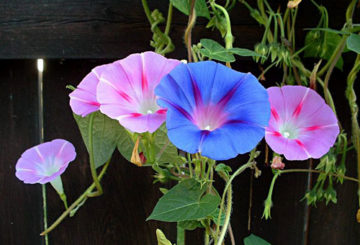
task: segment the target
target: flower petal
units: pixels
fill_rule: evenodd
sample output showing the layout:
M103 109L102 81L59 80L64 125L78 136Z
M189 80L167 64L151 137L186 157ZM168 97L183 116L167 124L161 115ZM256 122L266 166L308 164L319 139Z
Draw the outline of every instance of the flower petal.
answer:
M39 145L33 147L25 151L22 155L18 161L16 165L16 176L25 183L39 183L43 184L51 181L55 178L63 173L67 167L69 163L75 159L76 153L73 145L69 142L61 139L57 139L50 142L46 142Z
M99 82L99 78L102 72L106 69L108 65L103 65L94 68L87 76L83 79L75 90L69 94L70 100L70 105L72 109L75 114L80 115L84 117L89 114L95 111L99 110L99 104L96 98L96 88Z
M153 132L164 122L165 118L164 112L156 103L156 98L154 94L154 87L159 83L161 78L177 65L181 62L166 58L153 52L146 52L139 54L134 54L130 55L124 59L115 62L110 65L106 71L102 73L99 84L97 87L97 98L100 103L100 108L101 112L114 119L119 120L120 124L132 131L140 133L147 132Z
M265 129L255 126L249 125L245 123L233 123L225 125L211 132L204 138L201 147L201 151L202 155L209 157L215 160L226 160L232 158L237 155L245 153L251 151L260 141L264 137L264 133Z

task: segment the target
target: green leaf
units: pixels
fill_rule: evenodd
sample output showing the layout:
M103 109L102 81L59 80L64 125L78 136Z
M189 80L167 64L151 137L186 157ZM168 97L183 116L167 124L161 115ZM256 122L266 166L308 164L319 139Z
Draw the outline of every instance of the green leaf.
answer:
M200 183L193 179L188 179L181 182L168 191L164 196L160 198L153 211L151 215L146 220L156 220L170 222L178 222L188 220L195 220L203 218L209 216L218 206L220 202L220 197L210 194L203 195L206 190L207 186L205 184L201 187Z
M263 239L253 234L250 234L248 237L244 238L244 245L272 245Z
M310 57L321 58L327 60L329 60L332 55L333 51L334 51L341 40L341 37L337 34L332 32L322 33L318 32L320 31L311 31L306 34L305 41L305 45L308 45L304 53L304 57ZM338 69L342 70L343 64L343 59L344 58L340 57L336 65Z
M121 127L117 141L117 148L123 157L129 161L131 160L132 152L135 144L130 132L125 129L126 128Z
M195 7L196 15L199 16L204 17L208 19L210 19L210 14L205 0L197 0L195 3ZM170 0L170 1L173 5L176 8L183 13L189 16L190 8L189 0Z
M172 244L166 237L163 232L159 229L157 229L156 232L157 239L158 241L158 245L172 245Z
M161 164L162 163L177 163L181 162L180 157L179 157L177 148L169 141L167 134L167 130L165 124L163 124L155 133L154 141L155 145L155 149L157 161L157 163Z
M185 221L182 221L177 224L183 229L186 230L195 230L197 228L203 228L203 227L200 221L194 220L189 220Z
M221 172L227 175L228 176L230 175L228 174L232 171L231 167L223 163L218 164L215 168L216 173L217 172Z
M360 35L356 34L351 34L347 39L347 47L348 49L357 53L360 54Z
M123 129L119 122L115 120L111 119L98 111L94 112L93 131L93 143L94 159L96 168L101 166L110 158L113 153L115 149L118 138L121 133ZM73 114L76 121L86 147L89 150L88 134L89 128L90 115L83 117Z
M215 41L210 39L201 39L200 42L204 48L200 50L201 54L211 59L212 59L224 62L233 62L235 61L235 57L231 53L230 51L225 49L222 45Z
M245 56L248 57L248 56L255 57L266 57L259 54L254 51L249 49L239 48L232 48L228 50L230 51L228 52L230 52L237 55L241 56Z

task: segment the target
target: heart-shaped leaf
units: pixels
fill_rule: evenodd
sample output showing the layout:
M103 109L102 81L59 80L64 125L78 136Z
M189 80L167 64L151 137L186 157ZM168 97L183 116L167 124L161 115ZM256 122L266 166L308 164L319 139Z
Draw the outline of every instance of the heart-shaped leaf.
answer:
M114 151L117 143L118 138L123 134L124 128L120 125L118 121L111 119L98 111L97 112L93 112L94 114L92 134L93 134L93 144L94 160L96 168L101 166L110 158ZM89 151L89 124L91 115L84 117L79 116L74 113L74 117L76 121L86 147Z
M188 179L181 182L168 191L164 196L160 198L153 211L151 215L146 220L156 220L170 222L178 222L188 220L195 220L203 218L208 216L214 212L218 206L221 199L217 196L210 194L203 195L206 190L206 185L201 186L200 183L193 179Z
M201 54L211 59L212 59L224 62L234 62L235 58L233 54L219 43L213 40L209 39L201 39L200 42L203 47L204 48L200 49Z

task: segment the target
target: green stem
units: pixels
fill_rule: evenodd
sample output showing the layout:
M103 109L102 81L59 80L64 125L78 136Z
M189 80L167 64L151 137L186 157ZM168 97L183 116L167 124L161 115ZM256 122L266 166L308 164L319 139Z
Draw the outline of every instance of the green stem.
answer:
M292 173L309 173L326 174L335 177L341 177L347 180L355 182L360 183L360 180L357 179L352 177L344 176L332 173L327 173L323 171L316 170L310 169L288 169L286 170L279 170L280 175L281 174Z
M354 88L354 84L356 80L358 72L360 71L360 55L358 54L353 67L348 76L347 80L346 97L347 97L350 109L352 121L352 135L353 143L355 147L357 154L357 172L359 183L358 189L359 203L359 208L360 206L360 129L358 119L358 110L357 99L356 94Z
M272 67L276 65L275 61L274 63L270 64L258 77L258 80L260 80L260 78L266 74Z
M43 217L44 229L45 231L48 227L47 218L47 209L46 192L46 186L44 183L42 186L43 208ZM45 245L48 245L49 243L48 235L46 233L44 238L45 240Z
M190 0L190 12L188 20L188 23L184 34L184 38L186 45L187 49L188 61L191 62L192 62L192 58L191 37L191 33L194 26L196 22L196 17L195 4L196 0Z
M185 231L184 229L180 227L179 223L177 223L177 245L185 245Z
M212 5L220 10L221 10L225 17L226 21L226 28L225 43L225 47L226 49L230 49L233 47L234 37L233 38L231 27L231 23L229 15L226 9L220 5L216 4L215 1L210 2Z
M221 201L219 213L217 220L217 226L215 235L215 239L217 238L219 233L221 216L223 208L224 208L225 198L228 190L231 186L231 184L235 177L241 173L248 168L254 166L255 163L253 161L256 149L257 148L253 149L251 153L250 152L250 157L247 163L243 165L239 168L237 170L227 181L225 186ZM224 229L226 234L227 226L225 228L225 223L222 229L223 231Z
M90 193L88 193L88 197L93 197L102 195L103 192L102 187L98 178L96 170L94 158L93 141L93 132L94 124L93 126L95 113L91 113L89 121L88 136L89 158L91 174L95 185L97 190L97 191Z
M272 200L272 196L274 187L276 180L280 174L280 171L276 171L274 175L271 183L270 186L269 190L268 195L265 201L265 206L264 210L263 217L265 217L265 219L271 218L271 214Z
M157 25L158 23L157 21L156 23L151 14L151 12L148 5L147 0L142 0L142 3L144 11L149 22L151 26L151 30L156 38L152 37L155 44L153 47L155 47L155 51L163 55L170 52L174 50L174 46L169 36L163 33ZM170 31L170 27L171 19L172 11L171 7L169 5L170 17L168 14L167 24L168 32ZM160 41L154 41L158 39L162 40ZM162 46L167 45L164 47Z
M232 187L231 182L228 186L227 197L227 203L225 219L224 224L221 231L220 236L217 242L217 245L222 245L227 231L230 223L230 219L232 208Z
M88 198L88 194L92 192L96 187L95 183L92 183L80 197L70 205L70 207L62 213L54 223L48 228L43 231L40 235L43 236L47 234L57 227L70 212L74 209L81 203L86 199ZM105 164L102 169L98 177L99 179L100 181L104 175L105 174L110 162L110 158Z
M169 6L168 11L167 20L165 29L164 34L167 35L169 34L171 25L172 19L173 6L171 2L169 2Z
M341 40L338 45L333 54L334 58L332 60L330 64L324 80L324 85L323 89L324 89L325 100L328 104L330 103L328 90L328 86L331 75L334 68L336 64L340 58L343 51L344 50L347 38L347 36L343 36ZM336 115L335 106L333 109Z

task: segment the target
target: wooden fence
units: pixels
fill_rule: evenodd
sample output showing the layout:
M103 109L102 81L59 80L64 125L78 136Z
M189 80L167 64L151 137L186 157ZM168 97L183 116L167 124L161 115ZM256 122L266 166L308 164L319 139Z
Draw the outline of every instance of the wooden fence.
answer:
M150 50L149 42L152 36L149 25L143 12L140 0L50 0L34 1L21 0L17 1L0 1L0 117L0 244L12 245L43 244L43 240L39 235L43 226L41 185L26 185L15 178L15 163L25 149L39 143L39 116L37 83L36 58L45 58L44 87L44 124L45 140L64 137L75 145L78 155L63 176L64 186L70 202L76 199L91 182L87 154L71 112L66 84L76 85L94 66L125 57L131 53ZM317 208L309 207L302 200L310 177L306 174L292 174L281 176L276 183L273 200L272 220L262 220L263 203L266 197L272 176L271 169L259 161L263 176L253 180L249 171L238 177L234 185L234 210L231 222L237 244L242 244L242 239L251 232L262 237L274 245L311 245L320 244L339 245L343 244L354 245L360 244L360 224L356 223L355 216L357 208L357 185L349 182L336 186L338 197L338 205L319 203ZM155 229L160 228L174 242L176 238L175 224L152 221L144 222L161 194L158 189L160 185L153 185L152 170L148 168L140 168L128 162L116 153L103 181L104 196L89 199L73 218L68 218L50 234L50 244L82 244L87 245L104 244L149 245L156 244ZM239 4L231 13L236 47L252 48L260 40L262 30L250 16L247 9ZM336 69L330 89L335 89L335 103L346 128L350 130L350 120L348 106L344 94L346 74L350 68L349 60L345 57L344 74ZM175 10L171 35L177 50L169 56L176 58L186 58L186 53L182 40L187 18ZM302 28L316 26L319 17L317 12L308 1L304 0L299 12L298 39L303 39L305 33ZM342 28L347 1L328 0L321 3L328 7L331 27ZM62 204L53 190L48 187L48 211L50 224L62 211ZM203 37L220 39L219 34L205 28L205 21L199 17L192 40L196 42ZM259 74L259 67L250 59L240 59L235 65L236 69ZM187 244L201 244L203 239L201 231L187 232ZM167 0L149 0L150 8L158 8L166 14ZM347 161L348 176L357 176L353 151ZM277 75L274 71L268 75L264 87L277 83ZM288 163L288 167L307 168L307 163ZM240 158L228 162L234 168L243 163ZM222 183L218 179L217 186L221 189ZM315 61L309 60L310 67Z

